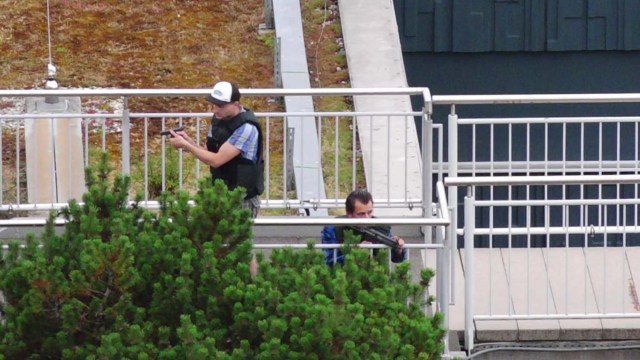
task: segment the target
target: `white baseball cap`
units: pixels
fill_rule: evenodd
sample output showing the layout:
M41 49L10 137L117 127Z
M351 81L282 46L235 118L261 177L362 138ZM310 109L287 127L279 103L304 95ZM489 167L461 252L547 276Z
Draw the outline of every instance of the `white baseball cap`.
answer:
M216 105L223 106L240 100L240 93L238 89L235 85L231 83L226 81L222 81L215 84L210 94L205 97L206 100Z

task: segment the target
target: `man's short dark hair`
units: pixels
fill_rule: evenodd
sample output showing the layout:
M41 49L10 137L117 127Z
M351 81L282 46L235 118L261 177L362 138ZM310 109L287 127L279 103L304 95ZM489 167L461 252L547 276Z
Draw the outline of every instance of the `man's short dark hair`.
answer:
M363 204L367 204L373 201L372 195L365 189L358 189L351 192L346 199L345 206L347 214L352 214L355 210L355 202L357 201Z

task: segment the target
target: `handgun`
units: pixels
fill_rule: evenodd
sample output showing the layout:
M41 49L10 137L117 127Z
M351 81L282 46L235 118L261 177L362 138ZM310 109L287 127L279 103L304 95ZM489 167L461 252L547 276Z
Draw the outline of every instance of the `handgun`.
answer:
M167 136L171 135L170 130L166 130L159 133L163 136ZM182 131L184 130L184 127L182 126L177 128L171 129L175 132Z

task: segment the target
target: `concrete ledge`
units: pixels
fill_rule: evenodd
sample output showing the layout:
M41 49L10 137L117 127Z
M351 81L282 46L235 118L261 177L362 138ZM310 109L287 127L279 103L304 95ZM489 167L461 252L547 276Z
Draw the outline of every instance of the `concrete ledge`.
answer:
M480 330L476 332L476 341L480 343L487 342L499 342L512 341L533 342L552 341L556 342L569 341L623 341L640 339L640 328L633 329L619 328L612 328L610 329L571 329L551 330L547 329L531 330Z
M617 360L618 359L636 359L640 358L640 341L606 341L572 342L554 341L549 342L507 343L479 344L473 349L472 354L475 359L542 359L546 360L589 359Z
M320 240L322 226L271 226L261 225L253 227L253 233L255 241L259 243L305 243L310 239ZM4 241L12 239L20 240L25 238L27 234L32 233L39 237L43 231L43 226L35 225L33 226L20 226L0 227L0 241ZM404 238L406 242L419 243L423 241L419 226L402 225L400 226L392 226L393 234ZM62 231L64 226L57 226L58 231ZM46 216L37 219L47 220ZM28 218L33 220L35 218Z
M518 331L512 329L504 330L504 326L500 327L496 326L496 329L488 330L477 330L475 334L476 338L476 342L507 342L518 341ZM462 341L464 344L464 339ZM464 332L460 331L462 333Z

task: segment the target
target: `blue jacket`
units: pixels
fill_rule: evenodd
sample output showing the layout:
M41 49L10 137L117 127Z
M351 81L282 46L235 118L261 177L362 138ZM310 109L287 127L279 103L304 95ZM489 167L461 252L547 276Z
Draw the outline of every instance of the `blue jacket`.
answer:
M321 235L322 244L340 244L344 241L341 235L337 236L335 232L341 233L344 228L331 225L323 228ZM401 255L392 249L391 252L391 258L392 262L397 263L403 262L406 258L406 249L403 249ZM334 262L334 249L324 249L325 255L325 261L327 265L333 266ZM336 251L335 258L339 264L344 264L344 256L339 250L335 250ZM387 228L385 233L391 237L391 233ZM355 230L354 235L363 235L357 233ZM366 240L365 235L361 239ZM378 249L374 249L374 255Z

